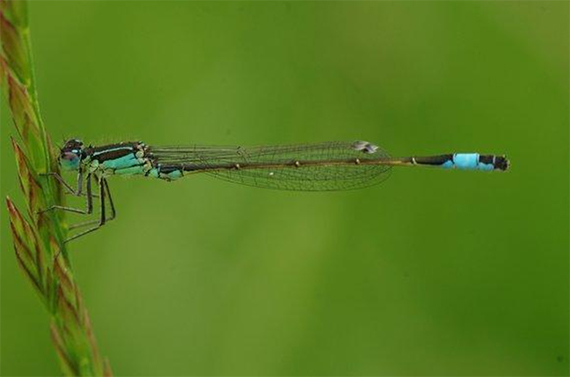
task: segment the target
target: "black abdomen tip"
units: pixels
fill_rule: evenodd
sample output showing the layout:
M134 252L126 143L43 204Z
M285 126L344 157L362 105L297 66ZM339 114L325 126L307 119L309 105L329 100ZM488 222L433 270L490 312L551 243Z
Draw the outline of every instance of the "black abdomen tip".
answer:
M494 155L479 155L479 166L483 166L485 168L479 168L482 170L497 170L506 171L509 166L509 160L504 155L500 156Z
M495 160L494 164L495 168L496 169L500 170L505 171L509 168L510 163L508 159L504 155L502 156L495 156Z

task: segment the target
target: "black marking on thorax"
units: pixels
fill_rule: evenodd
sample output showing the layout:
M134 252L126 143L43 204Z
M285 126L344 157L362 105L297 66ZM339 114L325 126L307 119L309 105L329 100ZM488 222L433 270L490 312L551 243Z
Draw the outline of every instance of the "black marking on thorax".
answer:
M121 142L123 143L111 144L102 146L94 147L89 147L85 149L86 154L92 159L90 160L96 160L101 163L110 160L112 160L123 157L129 154L135 153L139 150L141 146L141 142Z

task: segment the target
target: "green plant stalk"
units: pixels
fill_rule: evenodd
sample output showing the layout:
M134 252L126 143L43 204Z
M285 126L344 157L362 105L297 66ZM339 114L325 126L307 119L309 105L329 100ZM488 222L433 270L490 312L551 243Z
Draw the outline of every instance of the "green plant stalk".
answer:
M22 0L0 0L0 36L2 51L0 58L0 76L3 89L19 138L12 140L19 176L20 185L27 209L27 216L23 215L10 198L6 199L16 259L25 276L39 295L51 318L51 336L64 374L70 376L96 376L111 375L109 363L100 356L87 311L83 304L81 294L73 276L68 254L64 242L67 235L67 228L63 214L53 211L41 213L42 210L54 204L63 204L64 197L61 187L51 177L40 175L49 172L59 172L55 151L41 118L34 77L29 32L27 2Z

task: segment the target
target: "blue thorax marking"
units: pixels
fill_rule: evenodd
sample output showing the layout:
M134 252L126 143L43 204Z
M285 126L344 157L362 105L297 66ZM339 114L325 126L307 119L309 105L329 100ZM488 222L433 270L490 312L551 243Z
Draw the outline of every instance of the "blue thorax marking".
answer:
M134 153L132 153L112 160L107 160L102 163L102 166L107 169L121 169L128 168L134 166L141 165L141 162L137 158Z
M144 174L145 169L144 165L137 165L135 166L130 167L126 168L123 168L115 170L115 174L120 175L139 175Z

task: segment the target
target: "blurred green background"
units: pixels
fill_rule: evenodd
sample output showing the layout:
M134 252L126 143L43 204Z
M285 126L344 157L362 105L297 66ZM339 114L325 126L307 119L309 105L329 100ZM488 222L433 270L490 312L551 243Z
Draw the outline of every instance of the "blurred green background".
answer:
M31 2L30 14L39 93L45 122L55 141L77 136L92 144L139 139L151 144L236 144L245 145L363 139L378 143L395 155L474 151L509 154L513 168L506 174L399 169L382 186L344 193L296 193L254 189L198 176L171 183L146 179L115 179L111 181L119 218L106 228L71 244L74 266L102 350L118 376L155 375L568 375L569 219L568 2L52 2ZM46 312L16 266L5 211L1 210L1 374L6 375L59 375L59 367L50 342ZM1 134L1 194L13 196L21 203L9 138L16 133L3 106Z

